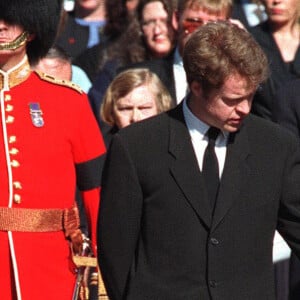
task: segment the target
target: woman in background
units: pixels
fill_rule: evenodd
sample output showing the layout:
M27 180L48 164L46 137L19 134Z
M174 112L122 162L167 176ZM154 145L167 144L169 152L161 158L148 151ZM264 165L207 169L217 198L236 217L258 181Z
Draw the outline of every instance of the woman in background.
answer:
M109 86L104 97L100 112L100 119L109 126L109 130L104 133L104 138L108 146L113 133L135 122L137 122L150 117L167 110L171 108L171 97L168 91L161 82L157 75L151 72L147 69L129 69L116 76Z
M175 14L175 7L172 0L140 0L139 4L136 9L136 16L122 36L113 44L107 50L107 55L103 56L99 71L88 94L93 111L102 130L102 125L99 119L99 111L102 100L107 88L119 71L129 65L147 60L151 60L159 58L169 60L172 55L177 39L177 22Z
M252 112L267 119L273 120L272 112L274 104L274 97L278 89L290 80L300 76L300 25L299 21L300 13L300 0L263 0L268 17L267 21L260 24L253 28L249 29L268 57L270 65L270 76L266 83L262 85L255 96L252 108Z

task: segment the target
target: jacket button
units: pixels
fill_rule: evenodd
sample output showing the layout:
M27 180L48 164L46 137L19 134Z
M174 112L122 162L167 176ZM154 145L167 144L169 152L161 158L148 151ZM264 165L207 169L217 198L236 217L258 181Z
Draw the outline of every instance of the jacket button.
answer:
M18 194L14 194L14 201L16 204L20 204L21 202L21 196Z
M11 136L10 135L9 140L10 145L11 143L15 143L16 141L16 136Z
M22 186L20 182L16 181L14 182L13 183L13 187L16 189L22 189Z
M19 150L16 148L11 148L9 151L9 152L11 155L15 155L18 154Z
M7 112L9 112L13 111L13 106L9 104L7 104L5 108L6 113Z
M213 245L218 245L219 243L219 241L215 238L211 238L210 240Z
M215 288L217 285L216 281L212 280L209 281L209 286L213 288Z
M20 163L16 160L12 160L11 162L11 166L16 168L20 166Z
M7 124L10 124L14 122L14 117L10 115L8 116L7 117L5 121Z

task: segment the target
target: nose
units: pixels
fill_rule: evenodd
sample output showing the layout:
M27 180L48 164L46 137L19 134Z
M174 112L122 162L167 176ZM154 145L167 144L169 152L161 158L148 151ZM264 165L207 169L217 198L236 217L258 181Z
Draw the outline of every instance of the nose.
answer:
M251 105L252 101L248 99L245 99L237 105L236 110L240 113L244 114L245 115L249 114L251 107Z
M4 20L0 19L0 30L6 29L7 28L7 24Z
M140 121L141 119L140 111L136 108L135 107L132 111L131 122L134 123Z
M157 35L160 34L162 32L162 28L163 24L162 23L158 21L159 22L155 22L153 30L155 32L153 33Z

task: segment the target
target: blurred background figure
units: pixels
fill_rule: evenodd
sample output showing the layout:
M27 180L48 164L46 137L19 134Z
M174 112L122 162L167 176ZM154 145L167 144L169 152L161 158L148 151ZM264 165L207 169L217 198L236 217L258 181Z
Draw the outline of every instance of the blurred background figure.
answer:
M36 64L32 66L34 69L42 72L62 80L66 80L71 81L79 86L86 94L91 87L91 83L85 72L79 67L75 65L73 65L70 56L68 56L66 52L62 49L57 46L53 46L48 52L45 57L41 58Z
M125 68L134 63L147 61L151 63L156 57L166 61L172 60L174 49L176 45L177 35L177 24L175 12L175 8L171 0L140 0L139 4L136 9L136 16L132 21L127 30L110 48L99 72L88 94L92 108L101 126L101 122L99 118L99 111L102 100L108 86L121 68Z
M254 97L252 108L252 113L262 117L279 123L295 132L297 115L295 101L293 100L296 95L290 98L291 94L290 89L295 93L295 89L291 87L289 83L295 79L300 77L300 25L299 20L300 12L299 8L300 4L299 0L263 0L262 3L265 7L265 11L268 19L254 27L249 28L249 30L265 52L268 58L270 66L270 75L266 82L261 84ZM300 295L300 274L299 270L300 266L299 260L292 253L277 231L274 238L273 257L276 286L276 300L292 300L299 299Z
M270 75L268 80L263 84L256 94L253 103L252 112L264 118L273 120L272 112L274 103L274 98L278 89L290 80L300 76L300 49L299 44L300 30L299 15L300 17L299 0L263 0L268 17L267 21L260 24L253 28L249 29L268 57L270 65Z
M168 91L157 76L157 75L146 69L130 69L118 74L109 86L104 97L100 112L101 119L111 128L104 135L105 142L108 145L113 134L120 129L133 123L150 117L162 112L170 109L171 105L171 97Z
M174 29L177 29L177 23L175 19L175 12L174 14L175 7L172 7L172 2L165 1L151 0L141 0L137 8L137 14L140 31L145 48L149 50L149 52L145 54L145 59L158 58L165 57L169 55L175 46L176 37L176 33Z
M63 17L63 27L57 39L56 43L70 55L73 60L82 53L85 49L90 48L100 43L102 40L101 34L102 28L105 25L106 19L105 0L75 0L74 4L74 8L72 11L65 13Z
M123 0L110 0L105 2L106 22L102 30L102 42L86 50L74 60L74 63L80 67L85 71L92 82L94 81L97 73L103 66L106 60L110 59L110 57L121 53L120 48L122 51L125 46L118 43L120 37L128 31L131 34L133 42L138 35L138 28L135 26L129 26L134 18L135 10L138 0L133 1Z
M241 21L243 25L247 28L255 26L259 24L267 19L267 15L265 11L265 7L264 6L260 0L234 0L233 6L232 17Z
M139 0L126 0L126 7L129 12L134 12L139 2Z
M300 76L297 79L289 81L286 84L279 88L276 94L273 110L273 117L275 121L289 130L293 133L300 139ZM293 300L300 300L300 261L294 253L292 252L289 263L288 265L286 262L285 267L286 279L289 285L287 290L288 298L284 299Z
M186 75L183 67L182 56L184 47L189 37L196 29L210 21L222 20L226 20L230 19L232 8L232 0L218 0L214 1L208 0L182 0L178 2L177 12L178 40L175 50L172 54L172 56L167 59L158 59L151 61L147 61L127 66L135 68L137 67L146 68L157 74L169 91L172 97L172 106L174 106L181 101L188 91L188 85L186 79ZM91 89L90 94L91 93L93 89Z

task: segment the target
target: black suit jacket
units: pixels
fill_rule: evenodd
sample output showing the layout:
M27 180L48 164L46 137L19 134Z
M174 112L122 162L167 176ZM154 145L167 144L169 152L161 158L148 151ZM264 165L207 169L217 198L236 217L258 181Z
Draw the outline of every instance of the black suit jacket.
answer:
M276 95L276 100L273 108L273 112L274 120L283 126L290 130L300 139L300 103L299 99L300 91L300 79L295 79L297 80L292 80L285 85L280 89L278 91Z
M230 139L227 150L227 154L214 216L212 216L203 179L196 160L190 136L183 118L182 106L178 105L174 110L132 125L122 130L114 136L108 155L104 172L98 230L99 263L107 289L111 299L200 300L212 299L221 300L264 300L275 299L272 259L272 244L275 228L284 236L291 247L299 254L300 220L299 202L300 198L300 160L298 144L294 136L278 126L255 116L249 116L240 130Z

